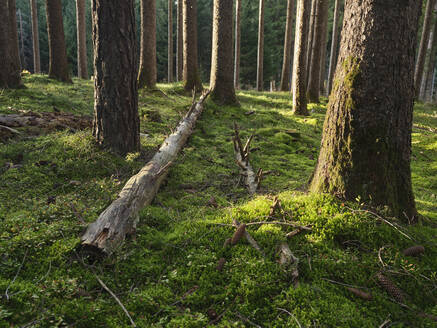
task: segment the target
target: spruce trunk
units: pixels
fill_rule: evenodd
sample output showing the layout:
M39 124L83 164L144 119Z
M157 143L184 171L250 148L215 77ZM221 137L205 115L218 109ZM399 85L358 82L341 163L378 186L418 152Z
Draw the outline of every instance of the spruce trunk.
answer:
M140 48L140 62L138 80L138 87L141 88L145 87L151 89L155 88L157 79L156 48L156 0L141 0L141 37Z
M259 0L259 9L258 32L258 37L257 60L257 90L259 91L263 91L263 72L264 50L264 0Z
M235 45L234 50L235 48L234 65L234 87L235 89L239 89L240 85L239 81L240 77L240 63L241 41L241 1L243 0L236 0L235 26Z
M332 35L331 49L330 53L329 70L328 77L327 94L330 95L332 88L332 83L335 70L337 63L337 53L339 38L339 23L340 5L340 0L335 0L334 15Z
M39 35L38 18L37 4L37 0L30 0L31 15L32 27L33 52L34 68L34 73L40 74L39 73L41 72L40 59Z
M182 81L183 79L183 9L182 0L177 0L177 29L176 60L176 68L177 72L176 73L177 81Z
M173 0L168 0L168 82L171 83L173 82Z
M12 88L18 87L22 86L21 73L21 65L19 51L19 46L17 26L16 15L16 7L15 0L3 0L8 2L8 9L9 13L8 17L9 25L8 32L9 30L9 47L8 45L9 53L9 61L10 65L9 74L9 79L8 86Z
M290 72L292 44L293 15L294 11L294 0L287 0L287 9L286 26L284 44L283 64L282 69L281 80L279 89L282 91L290 91Z
M85 0L76 0L76 9L77 31L77 59L78 77L84 79L88 79L87 57L86 36Z
M197 37L197 0L183 0L183 32L184 50L183 59L184 63L183 68L183 77L185 82L184 88L186 92L192 92L192 90L201 91L203 87L202 86L198 69L198 60Z

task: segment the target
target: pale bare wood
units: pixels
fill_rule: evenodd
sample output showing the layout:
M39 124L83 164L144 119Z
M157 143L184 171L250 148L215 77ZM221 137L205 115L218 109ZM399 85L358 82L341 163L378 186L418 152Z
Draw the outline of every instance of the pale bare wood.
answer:
M279 260L279 264L288 272L289 272L291 278L294 286L297 287L298 283L298 279L299 275L298 268L299 259L296 257L294 255L291 251L287 243L286 242L282 242L278 247Z

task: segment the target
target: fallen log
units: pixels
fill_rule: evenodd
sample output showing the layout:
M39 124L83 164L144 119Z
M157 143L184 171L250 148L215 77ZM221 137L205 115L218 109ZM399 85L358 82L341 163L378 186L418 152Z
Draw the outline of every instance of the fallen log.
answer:
M193 101L191 108L172 134L167 137L156 154L137 174L130 178L119 194L117 199L102 212L96 221L90 224L81 238L82 244L84 247L93 249L109 255L123 242L126 236L134 233L138 219L138 213L144 206L149 205L155 196L162 182L166 176L169 168L193 131L196 121L203 111L204 103L210 92L206 91L200 98L198 102Z

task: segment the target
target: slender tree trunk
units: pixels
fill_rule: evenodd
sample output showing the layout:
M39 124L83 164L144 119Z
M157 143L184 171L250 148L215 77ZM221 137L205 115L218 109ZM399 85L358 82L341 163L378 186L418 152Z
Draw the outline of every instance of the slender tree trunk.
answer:
M292 93L293 113L300 115L308 115L307 105L306 90L307 83L306 80L306 73L307 47L308 43L307 39L311 0L298 0L297 5L294 53L293 73L292 84L293 88Z
M264 44L264 0L259 0L259 14L258 37L257 60L257 90L262 92L263 88L263 78Z
M309 101L315 103L319 103L320 81L321 60L322 52L322 47L326 47L326 45L322 44L323 40L323 33L326 32L325 23L328 20L324 18L328 13L328 0L318 0L316 15L314 22L315 26L313 40L313 47L309 72L308 90L307 92Z
M422 98L424 101L431 102L432 98L432 89L433 79L435 71L436 62L437 44L437 22L435 23L434 24L434 29L432 35L432 43L430 53L428 59L427 69L425 77L425 83L423 92L423 96Z
M211 74L211 80L210 87L212 100L217 103L223 105L232 105L237 103L234 86L233 65L233 39L232 35L233 29L233 1L227 0L214 0L213 25L212 53Z
M155 88L157 79L156 38L156 0L141 0L141 28L140 63L138 81L138 87L141 88L145 87L151 89Z
M197 0L183 0L183 31L184 51L183 58L184 62L183 71L183 75L185 82L184 88L186 92L190 92L194 89L200 92L203 88L201 83L200 76L198 69L198 61L197 38Z
M325 122L319 159L310 189L315 192L327 192L349 200L360 199L377 206L388 206L394 215L412 222L416 220L416 209L412 190L410 166L412 119L414 92L414 61L416 45L416 37L421 6L421 1L412 0L400 1L372 0L346 1L339 61L335 76L334 88L331 95Z
M22 84L21 79L21 66L19 50L19 46L17 26L16 13L16 5L15 0L8 0L9 18L9 42L10 62L12 66L11 68L10 83L10 87L17 87Z
M317 13L317 8L318 0L311 0L311 8L309 20L307 47L307 56L305 65L306 69L307 83L309 82L308 78L310 73L309 70L310 70L312 54L314 38L315 24L316 17Z
M11 68L10 61L9 49L10 45L9 40L9 19L8 2L3 0L4 1L0 1L0 57L5 65L0 66L0 88L5 88L9 87L9 81Z
M168 82L171 83L173 82L173 0L168 0Z
M177 77L177 81L182 81L183 79L183 7L182 0L177 0L177 51L176 49L177 54L176 59Z
M320 65L319 90L320 95L325 95L325 89L326 63L327 42L328 26L328 16L329 4L329 0L328 1L328 6L326 12L324 16L324 20L322 24L323 31L322 32L321 48Z
M292 48L292 34L293 24L294 4L294 0L287 0L287 7L286 26L284 42L284 47L283 62L281 78L280 87L279 86L280 91L290 91L290 68L291 60L290 60Z
M88 79L87 59L86 38L86 30L85 7L85 0L76 0L76 10L77 32L77 59L78 77L84 79Z
M241 1L243 0L236 0L236 4L235 23L235 44L234 51L235 49L234 64L234 85L235 89L239 89L240 85L239 81L240 77L240 63L241 41Z
M109 0L93 0L93 41L95 52L94 59L95 83L95 100L93 134L99 144L109 148L114 152L124 155L129 152L137 152L140 148L138 106L136 28L134 13L134 0L115 1Z
M21 67L23 69L25 69L27 67L26 58L24 54L24 33L23 26L22 13L20 9L18 9L19 24L20 30L19 37L20 35L20 46L21 46L19 50L20 55Z
M67 58L62 13L62 5L61 0L46 0L47 25L49 46L49 77L63 82L67 82L71 83Z
M331 49L330 54L329 70L328 77L328 83L327 90L328 96L331 92L332 88L332 83L335 70L337 63L337 53L339 38L339 16L341 8L340 9L341 4L340 0L335 0L334 15L332 35Z
M425 59L428 42L431 28L432 20L433 9L437 0L428 0L427 2L425 14L421 39L415 69L414 82L415 80L415 98L417 99L420 93L420 89L424 68Z
M38 16L37 7L37 0L30 0L31 15L32 25L32 29L33 49L34 69L34 73L40 74L39 73L41 72L40 59L39 38Z

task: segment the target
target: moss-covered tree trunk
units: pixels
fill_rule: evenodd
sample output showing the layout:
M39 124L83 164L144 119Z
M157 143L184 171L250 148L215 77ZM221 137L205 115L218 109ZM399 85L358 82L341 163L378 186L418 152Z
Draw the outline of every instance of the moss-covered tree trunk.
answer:
M233 17L233 1L229 0L214 0L213 15L212 57L210 81L211 96L212 100L219 104L226 105L231 105L237 103L234 86L233 65Z
M22 85L21 76L21 67L19 47L17 26L16 13L16 5L15 0L8 0L9 20L9 55L11 68L10 83L10 87L18 87Z
M263 91L263 86L264 82L263 77L263 73L264 51L264 6L265 0L259 0L259 6L258 29L258 36L257 59L257 79L256 83L258 91Z
M167 38L168 44L168 82L171 83L173 82L173 76L174 78L173 71L173 0L168 0L168 40Z
M184 63L183 68L184 88L186 92L190 92L194 89L200 91L203 89L200 78L200 74L198 70L198 60L197 37L197 0L183 0L183 32L184 50L183 59Z
M131 152L137 152L140 148L138 106L136 30L134 12L134 0L115 1L109 0L93 0L93 30L95 85L94 95L95 99L93 133L98 143L122 155Z
M37 1L35 0L30 0L31 17L32 27L32 31L33 51L34 69L34 73L38 73L37 74L41 72L40 59L39 35L38 13L37 6Z
M77 39L77 57L78 77L84 79L88 79L87 59L86 36L86 27L85 4L85 0L76 0L76 5Z
M306 72L307 50L308 40L307 40L311 0L298 0L297 5L295 34L294 55L292 82L292 109L294 114L301 115L308 115L307 105L306 88L307 84L306 79Z
M416 62L414 78L415 86L415 98L417 99L420 94L420 89L422 81L424 69L426 53L430 34L433 16L433 11L436 1L437 0L427 0L426 10L425 12L422 32L420 44Z
M284 44L284 49L282 71L281 77L280 88L279 86L280 91L290 91L290 70L291 62L292 40L293 19L294 9L294 0L287 0L287 7L286 26Z
M46 0L47 27L49 46L49 77L63 82L67 82L71 83L71 81L68 64L64 32L62 12L62 4L61 0Z
M396 0L364 0L362 1L346 1L339 61L334 80L334 84L326 116L319 159L310 188L312 192L328 192L348 200L353 200L359 197L375 206L388 206L394 215L412 221L416 219L416 210L412 189L410 164L412 119L414 92L414 62L416 46L416 37L421 5L419 1L413 0L400 1Z
M140 10L141 12L141 30L140 53L140 62L138 78L138 87L141 88L145 87L151 89L155 88L157 79L156 38L156 0L141 0Z
M337 63L337 53L339 38L339 22L341 6L341 0L335 0L334 15L333 21L332 36L330 55L329 68L328 78L327 91L328 96L331 92L332 88L332 83Z
M177 30L176 57L176 71L177 69L176 75L177 81L179 81L183 80L183 9L182 0L177 0Z
M235 39L234 37L235 44L234 49L235 53L234 58L234 88L237 89L239 88L240 70L240 63L241 41L241 1L243 0L236 0L235 11L236 9L235 16Z

